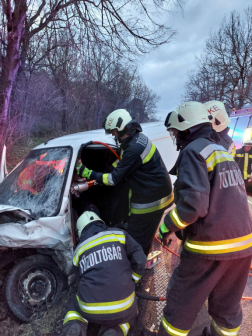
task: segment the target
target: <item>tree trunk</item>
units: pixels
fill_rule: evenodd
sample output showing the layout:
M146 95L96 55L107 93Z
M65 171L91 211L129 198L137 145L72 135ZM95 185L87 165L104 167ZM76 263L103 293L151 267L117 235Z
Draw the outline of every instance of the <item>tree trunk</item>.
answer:
M68 113L68 106L67 97L64 89L62 87L61 89L61 93L63 98L63 102L62 117L62 131L65 132L67 131L68 119L67 121Z
M0 145L2 145L3 140L3 135L7 133L8 112L13 85L20 63L20 43L21 39L24 29L24 22L26 14L27 8L26 0L15 0L15 8L13 13L11 7L11 0L6 0L4 9L7 19L7 25L8 29L7 42L6 54L2 61L2 71L0 75L0 114L1 134Z

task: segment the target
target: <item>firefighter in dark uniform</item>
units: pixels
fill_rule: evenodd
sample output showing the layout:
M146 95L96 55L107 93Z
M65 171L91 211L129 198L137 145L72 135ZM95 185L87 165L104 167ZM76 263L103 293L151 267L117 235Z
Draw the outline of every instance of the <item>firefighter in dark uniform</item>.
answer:
M77 222L78 234L80 238L80 242L77 246L73 260L73 271L79 275L79 281L77 294L70 304L64 320L63 336L86 336L88 322L90 322L101 325L99 336L126 336L130 328L131 321L134 321L137 315L137 302L135 294L135 284L142 277L145 267L146 257L140 245L123 230L107 227L98 215L99 213L97 208L91 205L79 218Z
M180 263L176 270L171 288L167 293L167 300L159 330L158 335L172 335L187 336L204 302L208 299L208 310L212 320L211 326L206 326L201 335L208 336L237 336L241 324L242 316L240 301L245 288L251 262L252 248L252 217L248 204L242 176L238 166L226 149L216 143L219 139L218 135L212 128L210 121L211 117L203 104L195 102L188 102L181 105L168 115L165 124L172 137L176 139L180 153L175 165L177 177L174 187L174 199L176 206L166 216L160 227L160 237L164 242L169 240L170 235L174 232L183 231L183 246Z
M249 182L251 181L252 165L252 128L247 128L244 134L243 143L243 147L237 150L235 159L242 173L245 184L246 190L251 192L252 191L252 187Z
M236 147L232 139L228 134L228 133L230 129L228 126L230 123L230 119L226 111L225 107L223 103L219 101L210 101L204 104L207 109L208 113L213 116L212 120L211 118L212 126L216 132L218 132L219 137L220 135L221 141L217 143L222 146L234 157L235 157L236 151Z
M122 108L113 112L106 118L104 126L106 133L111 133L118 139L121 144L121 161L116 161L113 165L113 170L108 174L98 173L93 171L82 165L77 165L77 171L82 177L86 177L109 186L114 186L126 178L130 188L130 195L129 193L130 202L129 221L127 231L143 248L145 254L147 255L149 251L153 237L162 218L165 209L171 206L173 202L173 195L170 177L159 153L154 144L142 133L142 129L139 123L135 122L127 111Z

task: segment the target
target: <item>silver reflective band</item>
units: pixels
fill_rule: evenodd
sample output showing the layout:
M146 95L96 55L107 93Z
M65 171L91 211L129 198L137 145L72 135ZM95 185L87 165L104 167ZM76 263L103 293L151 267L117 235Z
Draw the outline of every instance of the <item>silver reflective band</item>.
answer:
M80 320L84 323L88 324L88 321L79 314L76 312L71 312L71 311L67 313L64 319L63 324L67 323L69 321L74 320L78 319L76 320Z
M142 160L148 155L151 149L152 145L152 143L150 139L148 139L148 143L147 143L146 147L140 156Z
M114 183L112 178L112 174L108 174L108 181L110 185L110 186L114 186Z
M157 206L164 203L169 200L172 196L173 195L168 195L170 196L167 196L161 199L160 200L145 204L131 203L131 208L138 209L144 209L151 208L155 206Z
M75 250L75 255L77 251L83 246L90 242L92 242L92 241L97 239L103 236L112 235L123 235L124 237L124 232L122 231L113 231L108 230L104 232L101 232L85 240L80 244L79 244Z
M122 324L118 326L122 329L124 336L126 336L129 330L129 324L128 323L124 323L126 324Z
M206 251L210 251L227 250L238 247L241 247L249 244L252 243L252 238L243 241L230 244L226 244L224 243L225 241L222 242L225 244L221 245L201 245L193 244L189 242L186 239L185 246L187 246L190 248L201 251L205 250Z
M179 336L187 336L190 330L186 331L180 330L174 327L165 320L164 315L161 320L161 324L162 323L165 330L171 335L176 336L174 335Z
M78 304L79 302L79 307L85 312L93 314L107 314L119 312L127 309L133 304L135 297L135 292L133 292L130 296L125 299L117 301L113 304L113 302L95 303L88 303L82 302L77 295Z
M232 329L229 331L225 330L228 328L222 328L216 324L217 323L213 320L212 319L212 324L214 328L220 335L227 336L234 336L238 335L238 334L240 327L233 329Z
M207 146L200 152L200 156L201 154L205 160L206 159L215 151L222 151L227 152L227 151L224 147L219 145L212 144Z
M141 276L133 272L132 274L132 278L137 281L141 278Z

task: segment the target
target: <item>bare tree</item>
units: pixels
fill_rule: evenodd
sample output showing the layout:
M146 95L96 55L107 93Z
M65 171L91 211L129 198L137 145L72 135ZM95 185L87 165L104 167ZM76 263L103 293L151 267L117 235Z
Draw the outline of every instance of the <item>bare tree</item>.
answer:
M21 111L18 117L18 129L15 137L18 138L22 135L28 137L45 135L50 137L83 130L88 130L101 127L102 122L113 109L126 108L130 111L131 115L141 122L146 122L154 119L158 97L143 82L139 77L136 65L121 57L102 45L92 46L84 42L78 45L78 53L67 32L63 34L57 32L58 47L54 49L50 48L54 40L49 32L46 41L41 40L41 52L34 58L33 49L28 52L28 63L26 67L25 76L21 76L15 83L15 87L12 93L11 103L12 111ZM47 48L52 51L46 57L40 57ZM36 59L40 59L39 64Z
M172 28L159 23L154 18L157 12L162 13L164 9L168 10L170 5L174 3L182 6L182 0L141 0L137 1L133 0L120 0L115 2L111 0L53 0L49 2L45 0L29 0L1 0L2 6L2 15L4 18L1 23L1 40L2 46L0 84L0 113L1 129L5 131L8 121L8 111L13 84L18 71L22 72L25 66L27 59L27 54L30 44L31 39L42 32L46 29L67 29L72 37L83 38L91 44L102 44L119 53L133 51L142 53L147 52L160 45L167 42L174 36L175 32Z
M228 19L224 18L218 31L210 34L209 38L206 43L206 48L204 53L197 61L197 66L195 70L189 73L185 96L189 98L205 102L205 101L215 99L224 101L230 109L235 107L239 109L245 104L252 101L251 92L252 66L252 7L248 7L245 11L243 17L238 12L233 11Z

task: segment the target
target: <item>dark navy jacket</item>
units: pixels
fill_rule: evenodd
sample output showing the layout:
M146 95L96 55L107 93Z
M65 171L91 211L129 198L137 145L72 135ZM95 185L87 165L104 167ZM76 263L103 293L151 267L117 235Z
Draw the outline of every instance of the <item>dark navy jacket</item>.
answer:
M78 267L80 278L77 295L79 306L82 312L82 316L89 321L111 321L116 320L121 323L126 322L136 315L137 305L135 294L135 283L140 279L144 272L146 257L143 252L142 248L126 231L115 228L108 228L103 222L97 221L89 224L82 232L80 242L77 246L73 260L74 267Z
M241 258L252 254L252 218L250 209L248 205L243 178L239 168L233 158L226 149L215 142L216 138L215 131L208 126L202 126L192 129L178 157L175 167L178 176L174 186L174 191L176 207L166 215L164 222L168 229L173 232L183 230L184 249L188 252L200 257L217 260Z
M122 142L121 149L121 161L116 161L113 165L114 167L111 173L108 174L96 173L96 180L110 186L116 185L122 180L127 179L130 188L131 210L131 214L143 214L153 212L157 210L164 209L171 205L173 201L173 196L171 180L159 152L151 140L147 138L142 132L136 132L134 135L127 138Z

